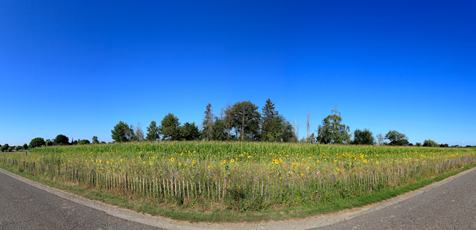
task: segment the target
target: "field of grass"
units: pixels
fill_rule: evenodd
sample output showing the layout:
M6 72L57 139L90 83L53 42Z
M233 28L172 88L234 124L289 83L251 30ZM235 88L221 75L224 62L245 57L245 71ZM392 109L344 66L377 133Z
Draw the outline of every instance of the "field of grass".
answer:
M58 182L122 196L131 201L145 198L150 202L173 209L186 211L211 212L223 210L230 210L237 213L294 208L309 208L340 200L354 201L359 198L391 189L395 189L470 165L476 161L476 153L474 149L464 148L441 148L407 147L330 145L224 142L144 142L138 143L86 145L37 148L27 153L0 153L0 164L9 165L31 174Z

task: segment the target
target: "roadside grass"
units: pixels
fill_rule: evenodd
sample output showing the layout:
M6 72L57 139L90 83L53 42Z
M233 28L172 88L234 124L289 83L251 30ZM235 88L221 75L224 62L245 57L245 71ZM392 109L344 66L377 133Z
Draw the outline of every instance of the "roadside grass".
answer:
M338 199L325 203L322 202L304 206L294 206L290 208L284 208L274 209L269 207L259 211L251 211L239 212L228 210L224 210L205 212L198 210L192 210L176 207L166 206L162 204L158 204L147 198L137 198L125 197L120 195L102 192L84 187L72 186L46 179L23 172L18 171L13 168L0 165L0 168L33 181L89 199L103 202L108 204L142 213L179 220L194 222L248 222L271 221L281 221L293 219L300 219L313 216L330 213L362 206L386 200L405 193L424 187L433 183L438 182L469 169L476 167L476 162L452 171L441 174L437 176L410 183L402 187L387 189L383 189L378 192L349 199Z

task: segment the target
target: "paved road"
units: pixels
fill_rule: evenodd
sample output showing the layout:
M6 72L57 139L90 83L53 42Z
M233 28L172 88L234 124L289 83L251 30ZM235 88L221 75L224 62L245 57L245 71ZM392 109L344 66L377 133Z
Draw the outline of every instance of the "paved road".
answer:
M111 216L101 211L73 202L27 184L0 172L0 229L158 229L153 227Z
M476 169L471 171L437 187L421 194L410 198L393 205L368 213L355 217L349 220L326 226L322 228L313 228L316 229L476 229Z
M356 211L304 220L288 222L274 222L255 224L233 224L235 225L198 223L193 224L179 223L160 218L153 218L79 198L32 182L6 172L0 169L0 229L181 229L276 229L476 229L476 168L443 182L431 186L414 193L408 198L399 198L385 204L362 211Z

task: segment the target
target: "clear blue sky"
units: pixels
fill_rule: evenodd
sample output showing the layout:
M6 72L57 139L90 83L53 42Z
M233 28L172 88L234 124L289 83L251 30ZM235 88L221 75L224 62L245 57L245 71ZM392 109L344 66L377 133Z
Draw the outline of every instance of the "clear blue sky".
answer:
M95 135L102 141L111 141L111 129L121 120L134 125L142 122L144 131L152 120L160 122L167 113L174 113L181 121L201 123L206 105L211 102L216 115L228 103L249 100L261 108L269 97L276 105L276 109L289 120L299 120L301 138L306 132L306 113L310 111L313 132L337 104L345 123L353 130L367 128L375 134L396 130L407 135L412 143L433 139L439 143L476 145L475 99L476 95L476 1L214 1L112 1L32 1L2 0L0 4L0 77L1 83L0 144L21 145L36 137L52 139L60 133L75 139L90 139Z

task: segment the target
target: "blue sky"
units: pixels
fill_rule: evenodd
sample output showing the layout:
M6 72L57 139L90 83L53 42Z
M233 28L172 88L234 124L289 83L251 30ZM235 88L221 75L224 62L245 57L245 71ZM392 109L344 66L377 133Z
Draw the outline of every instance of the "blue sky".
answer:
M160 122L167 113L175 114L181 121L201 123L206 105L211 102L216 115L228 103L249 100L261 108L269 97L276 105L276 109L289 120L299 120L301 137L306 134L306 113L310 110L312 132L337 104L345 123L352 130L367 128L375 134L396 130L407 135L412 143L433 139L439 143L476 145L475 99L476 95L476 1L466 1L209 1L205 3L193 1L23 1L5 0L0 2L0 73L2 108L0 114L0 144L21 145L36 137L52 139L60 133L75 139L90 139L95 135L102 141L111 141L111 129L121 120L134 125L140 122L145 130L152 120Z

